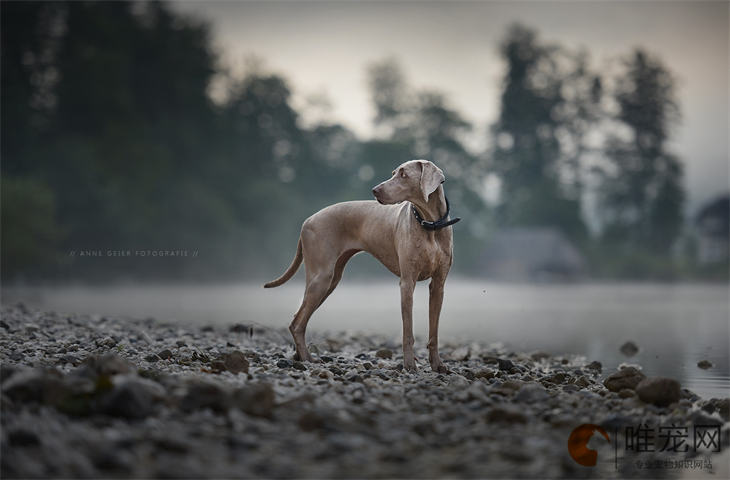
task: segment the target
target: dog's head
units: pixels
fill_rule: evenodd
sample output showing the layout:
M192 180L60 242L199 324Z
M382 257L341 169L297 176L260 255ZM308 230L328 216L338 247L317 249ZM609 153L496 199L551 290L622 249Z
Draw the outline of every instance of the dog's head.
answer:
M406 201L417 203L428 203L429 196L438 189L439 185L445 181L443 171L431 162L426 160L411 160L400 165L394 170L390 179L379 184L373 188L372 192L378 202L382 204L394 204Z

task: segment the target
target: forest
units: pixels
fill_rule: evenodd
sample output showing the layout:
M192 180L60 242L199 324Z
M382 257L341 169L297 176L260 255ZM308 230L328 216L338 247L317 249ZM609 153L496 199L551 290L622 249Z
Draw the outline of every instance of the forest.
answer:
M32 282L145 280L154 281L258 280L279 275L292 258L301 222L316 210L339 201L371 198L371 186L389 177L394 166L413 158L431 159L445 171L452 213L465 219L455 226L455 273L466 276L481 276L478 260L496 230L515 227L549 227L557 230L583 253L591 278L678 279L704 275L693 262L692 242L685 239L683 161L669 149L672 127L680 117L675 78L661 59L642 48L626 52L608 72L591 67L590 52L543 41L537 31L519 23L506 27L498 48L503 68L499 116L489 128L484 150L475 151L466 140L476 127L463 117L443 91L413 89L397 58L385 58L363 67L370 90L376 135L364 139L327 117L306 124L292 102L292 86L286 76L252 63L244 75L232 75L213 47L209 24L180 14L162 2L2 2L1 122L2 126L2 280ZM190 251L185 257L137 256L134 251ZM358 268L359 276L385 272L373 261ZM106 251L132 251L129 257L106 256ZM486 195L486 185L496 185L497 196ZM103 252L99 257L81 257L78 252ZM224 93L211 95L213 83Z

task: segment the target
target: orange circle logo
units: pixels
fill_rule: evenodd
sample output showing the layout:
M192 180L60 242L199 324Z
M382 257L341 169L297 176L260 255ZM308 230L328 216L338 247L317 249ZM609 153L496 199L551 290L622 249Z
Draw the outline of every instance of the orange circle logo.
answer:
M592 424L583 424L573 430L568 440L568 449L571 456L578 464L585 466L595 466L597 461L598 451L588 448L588 443L595 431L601 433L606 440L610 443L610 438L606 431L600 426Z

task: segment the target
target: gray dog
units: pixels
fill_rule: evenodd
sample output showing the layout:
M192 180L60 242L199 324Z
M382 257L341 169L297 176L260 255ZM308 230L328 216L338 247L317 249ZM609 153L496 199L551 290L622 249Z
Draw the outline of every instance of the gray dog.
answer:
M377 201L356 201L340 203L324 208L307 219L303 223L295 257L287 271L279 278L263 286L269 288L281 285L292 277L304 259L306 270L306 287L303 301L289 328L293 336L298 359L305 361L313 361L305 342L305 332L310 317L336 287L340 280L346 263L352 256L361 251L372 254L400 279L404 366L409 371L416 371L412 316L413 294L416 282L431 278L429 289L429 362L433 371L447 373L438 353L438 327L443 298L445 281L453 261L453 238L450 226L460 219L448 220L449 209L442 185L445 179L443 171L427 160L412 160L401 165L394 171L390 179L377 185L372 191Z

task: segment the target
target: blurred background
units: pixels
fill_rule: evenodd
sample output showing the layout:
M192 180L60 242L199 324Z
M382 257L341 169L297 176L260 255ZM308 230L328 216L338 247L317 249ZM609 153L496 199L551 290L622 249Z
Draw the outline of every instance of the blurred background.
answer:
M455 228L454 286L446 294L462 300L444 307L455 333L467 334L481 319L539 321L549 330L524 348L545 340L558 321L595 321L631 337L638 319L674 320L673 348L692 336L706 336L693 358L713 346L727 383L728 265L730 204L728 181L728 3L718 2L71 2L2 2L2 277L5 299L34 299L52 308L227 321L256 314L252 321L285 323L297 306L301 284L264 295L243 285L275 279L292 260L301 222L320 208L339 201L371 198L371 186L389 177L394 166L413 158L431 159L445 171L452 214L464 218ZM367 306L362 280L395 282L384 268L367 255L357 255L344 275L362 281L328 303ZM562 311L575 300L559 287L567 282L592 284L569 315ZM340 312L334 305L319 324L336 328ZM573 348L586 339L544 344L544 348ZM400 329L396 297L389 322L395 333ZM202 285L145 292L152 282L158 285ZM656 336L655 323L645 320L646 337ZM493 311L513 298L515 311ZM386 287L370 294L392 295Z

